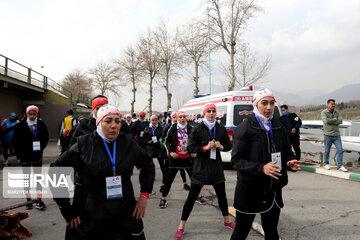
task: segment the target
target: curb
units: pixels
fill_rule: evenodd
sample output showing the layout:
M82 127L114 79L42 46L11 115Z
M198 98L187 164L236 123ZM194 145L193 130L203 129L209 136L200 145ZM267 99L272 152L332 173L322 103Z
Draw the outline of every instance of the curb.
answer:
M301 169L304 171L330 176L344 179L348 179L348 180L360 182L360 174L358 174L347 172L335 171L331 170L327 170L323 168L319 167L315 167L306 165L301 165Z

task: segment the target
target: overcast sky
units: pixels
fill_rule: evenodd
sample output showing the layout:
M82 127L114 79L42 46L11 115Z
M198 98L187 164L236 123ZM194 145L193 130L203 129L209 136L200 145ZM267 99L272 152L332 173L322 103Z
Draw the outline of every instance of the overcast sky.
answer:
M203 1L196 0L78 0L0 0L0 20L1 24L0 53L40 72L59 82L63 79L66 74L76 68L87 70L101 60L108 61L120 56L122 49L136 41L139 35L149 27L156 25L161 17L177 22L198 12ZM360 83L360 0L263 0L258 2L265 10L251 20L247 30L244 34L244 39L250 43L252 50L256 52L259 58L271 56L272 60L270 73L263 85L277 91L297 93L309 89L317 89L323 92L330 92L344 85L356 83ZM214 81L220 83L224 76L217 70L219 59L212 59L214 70ZM165 105L164 101L155 98L155 106L162 109ZM126 92L123 106L129 107ZM205 84L208 76L202 76L202 80ZM222 59L223 64L228 59ZM144 92L142 98L147 98Z

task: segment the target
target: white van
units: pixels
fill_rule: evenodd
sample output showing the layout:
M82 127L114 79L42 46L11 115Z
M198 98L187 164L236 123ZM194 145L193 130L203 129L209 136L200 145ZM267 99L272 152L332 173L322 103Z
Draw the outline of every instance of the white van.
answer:
M180 109L180 111L185 111L187 115L187 118L190 124L195 124L201 122L203 117L202 112L203 106L208 103L212 103L216 105L217 109L217 114L216 118L220 124L224 125L226 128L231 141L232 142L233 131L237 125L241 123L246 116L252 113L253 109L252 101L255 90L254 92L251 87L249 88L244 88L240 91L234 91L221 93L193 99L186 102ZM231 160L231 151L227 152L221 152L222 160L225 163L229 163ZM275 114L279 116L280 112L279 113L278 105L275 109Z

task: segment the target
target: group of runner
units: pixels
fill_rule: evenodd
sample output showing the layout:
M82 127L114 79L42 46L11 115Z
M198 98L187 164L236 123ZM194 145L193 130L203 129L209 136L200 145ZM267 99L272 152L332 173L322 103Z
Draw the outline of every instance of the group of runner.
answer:
M66 239L145 239L142 219L145 214L147 202L152 191L155 177L155 166L152 159L157 158L162 174L162 179L160 208L166 208L168 195L177 172L182 170L187 172L192 183L183 207L180 222L174 238L179 239L183 237L186 223L196 202L207 204L200 194L203 185L212 185L215 190L224 221L224 227L234 230L231 239L246 239L255 215L261 214L266 239L278 239L277 226L280 210L283 206L281 190L287 183L287 170L298 171L300 162L295 160L290 148L287 132L278 119L274 117L275 97L269 89L260 89L254 95L254 113L244 120L235 130L232 145L225 127L216 121L216 106L210 103L205 105L202 112L203 121L195 126L188 125L186 113L181 111L172 114L170 123L163 128L157 116L151 116L149 121L145 120L146 112L140 112L138 121L126 113L124 121L119 110L108 103L108 99L103 96L96 96L92 102L92 113L90 118L81 120L72 130L69 146L51 166L63 166L74 167L76 174L75 194L72 202L67 198L55 198L61 213L67 222ZM47 145L48 136L45 124L37 117L39 110L36 106L29 106L26 112L27 116L21 124L25 125L15 134L24 134L25 138L14 146L22 164L29 164L26 159L41 159L42 151ZM232 150L232 164L238 171L237 183L235 193L236 225L230 220L225 189L225 179L220 152ZM139 169L140 193L136 199L131 181L134 165ZM32 160L30 165L37 166L41 161ZM41 195L36 203L41 203ZM184 181L184 189L188 184Z

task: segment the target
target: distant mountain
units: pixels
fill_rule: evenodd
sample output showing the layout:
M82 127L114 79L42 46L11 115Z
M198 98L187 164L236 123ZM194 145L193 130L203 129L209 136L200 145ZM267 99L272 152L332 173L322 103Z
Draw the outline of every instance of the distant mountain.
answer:
M279 105L285 104L294 106L298 106L302 105L307 104L308 100L305 98L303 98L296 94L284 93L273 90L272 90Z
M339 89L332 92L331 93L312 98L312 104L317 105L326 103L327 100L331 98L335 99L338 103L342 102L346 102L352 100L356 100L360 99L360 84L351 84L353 85L348 85L344 86Z
M342 102L346 102L352 100L356 100L360 99L360 84L350 84L352 85L347 85L340 88L330 93L325 93L320 90L308 90L300 92L295 94L291 94L273 91L277 99L280 104L284 104L296 106L308 105L309 104L316 105L325 104L327 100L331 98L335 99L338 103Z

